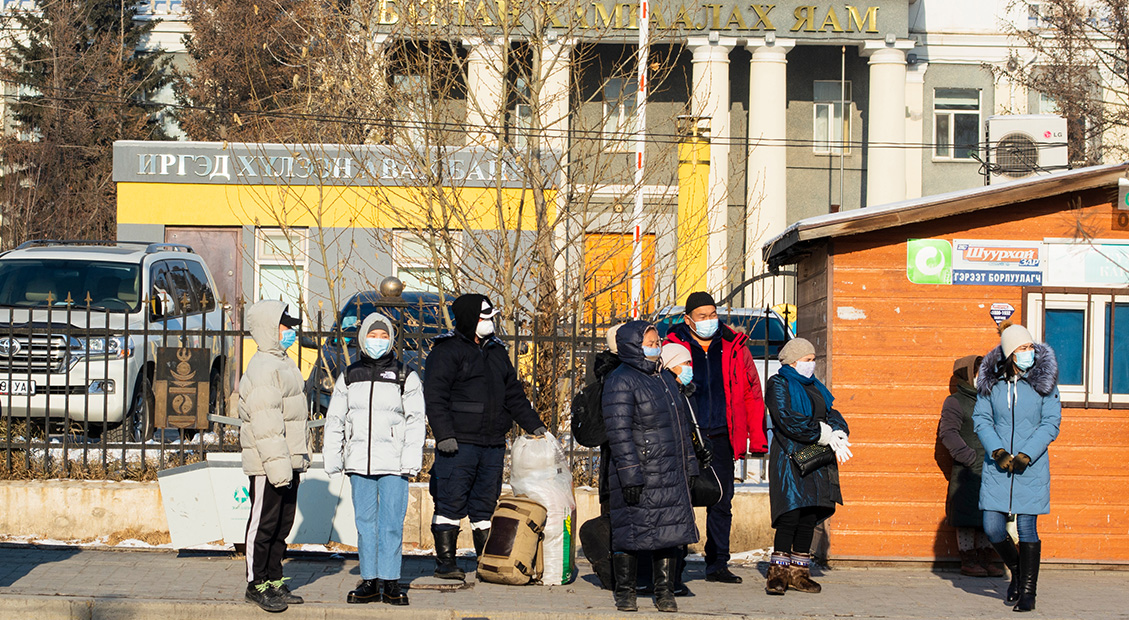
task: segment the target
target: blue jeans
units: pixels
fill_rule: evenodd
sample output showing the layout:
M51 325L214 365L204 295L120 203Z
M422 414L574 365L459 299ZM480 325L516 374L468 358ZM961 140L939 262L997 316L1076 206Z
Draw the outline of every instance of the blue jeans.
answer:
M1004 541L1008 537L1006 529L1007 514L1002 512L984 510L983 515L984 530L990 542L997 543ZM1039 542L1039 537L1037 531L1037 515L1016 514L1016 524L1020 542Z
M409 495L409 484L407 478L397 475L368 476L350 473L350 479L356 527L358 532L358 547L361 575L362 579L398 580L401 574L403 530Z

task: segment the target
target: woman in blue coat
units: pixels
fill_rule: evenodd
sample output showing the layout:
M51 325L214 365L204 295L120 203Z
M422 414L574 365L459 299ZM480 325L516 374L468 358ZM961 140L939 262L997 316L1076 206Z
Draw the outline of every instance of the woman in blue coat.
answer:
M622 611L636 611L637 551L652 551L655 604L660 611L675 612L677 608L672 588L677 557L681 546L698 542L698 536L690 495L692 479L698 475L698 464L691 444L688 406L672 373L661 373L661 341L654 327L645 321L633 321L622 326L615 335L621 363L605 380L602 398L602 407L611 457L609 494L616 607Z
M979 506L984 513L984 531L1012 574L1006 601L1015 604L1014 611L1034 610L1041 549L1036 526L1037 515L1050 513L1048 445L1058 436L1061 417L1057 363L1053 350L1045 344L1036 344L1026 328L1006 322L1001 325L1001 344L984 357L977 380L978 396L973 415L975 430L985 450ZM1015 516L1019 538L1018 549L1006 533L1006 522L1009 514Z
M837 466L851 457L848 426L842 415L833 407L833 396L815 376L815 347L803 337L790 340L779 352L780 370L766 384L766 401L773 425L769 459L769 494L772 524L775 531L773 552L766 581L766 594L783 595L789 589L810 593L819 593L822 587L810 577L810 548L816 526L834 514L836 505L843 503ZM792 454L814 444L828 446L836 453L834 461L804 475L791 458Z

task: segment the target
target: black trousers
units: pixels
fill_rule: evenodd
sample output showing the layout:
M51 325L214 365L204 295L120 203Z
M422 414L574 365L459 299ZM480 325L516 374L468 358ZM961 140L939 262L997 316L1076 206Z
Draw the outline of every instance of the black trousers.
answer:
M491 521L502 487L506 446L480 446L460 443L455 454L446 454L437 451L431 471L429 489L435 503L435 519L432 523L440 529L457 529L462 518L468 516L472 526L487 524Z
M706 539L705 548L706 574L712 573L727 567L730 556L730 537L732 521L732 502L735 490L734 481L735 463L731 441L727 430L717 434L710 434L709 439L713 448L713 456L710 467L714 470L720 482L723 494L720 502L706 509Z
M820 510L815 507L806 507L793 510L783 514L777 519L774 543L774 551L778 553L793 553L808 554L810 550Z
M294 470L291 484L286 487L276 488L268 482L266 476L250 476L249 489L251 508L246 531L246 549L247 581L253 584L281 579L283 575L282 562L286 548L285 540L294 524L299 486L299 472Z

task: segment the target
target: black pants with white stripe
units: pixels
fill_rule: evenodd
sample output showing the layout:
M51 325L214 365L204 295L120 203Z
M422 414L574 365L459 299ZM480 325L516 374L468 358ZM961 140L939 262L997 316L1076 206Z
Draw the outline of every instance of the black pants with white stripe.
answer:
M291 485L284 487L275 487L268 482L266 476L251 476L249 484L251 510L246 531L246 558L248 582L253 584L281 579L283 575L282 562L286 546L285 538L289 535L295 519L299 480L299 472L294 470Z

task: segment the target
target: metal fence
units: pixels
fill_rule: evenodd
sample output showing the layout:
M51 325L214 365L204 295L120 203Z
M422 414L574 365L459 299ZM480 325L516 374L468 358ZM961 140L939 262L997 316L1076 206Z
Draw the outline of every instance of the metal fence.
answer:
M151 302L143 299L141 317L67 299L38 308L0 310L0 478L155 479L157 471L202 460L210 452L239 452L237 397L238 380L254 345L243 319L244 304L222 304L210 311L172 313L152 321ZM518 334L501 334L531 398L547 425L564 443L578 484L594 485L600 450L575 445L569 431L571 397L592 379L588 373L594 354L603 349L605 327L589 321L570 321L548 326L532 322L518 326ZM334 376L357 356L354 335L338 321L342 315L319 313L306 319L299 330L300 344L290 353L308 376L305 387L310 406L309 434L315 452L321 451L324 411ZM394 346L401 359L416 368L422 368L434 336L447 328L426 319L428 306L385 297L374 307L393 320L397 332ZM207 352L207 381L197 374L188 382L207 385L206 424L199 428L182 411L194 393L201 399L204 392L182 389L186 396L176 405L170 382L162 383L168 356L185 348ZM766 369L770 348L766 341L762 349ZM158 399L165 401L163 417L158 415ZM755 461L749 470L763 471Z

